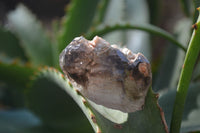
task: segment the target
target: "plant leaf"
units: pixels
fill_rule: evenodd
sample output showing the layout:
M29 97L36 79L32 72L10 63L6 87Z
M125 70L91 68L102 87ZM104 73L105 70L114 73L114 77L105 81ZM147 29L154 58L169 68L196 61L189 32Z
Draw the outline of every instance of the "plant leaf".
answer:
M16 60L12 60L14 61L11 63L6 63L0 62L0 81L4 81L3 82L14 87L25 88L27 84L30 80L30 76L32 76L34 72L34 69L27 65L26 67L26 65L22 65L18 64Z
M28 99L32 98L32 106L35 105L35 111L42 113L47 116L47 112L51 112L53 108L46 107L47 105L54 106L55 102L56 93L54 91L53 95L48 95L49 91L54 88L56 92L61 88L56 88L56 84L60 86L64 90L71 96L83 111L90 122L95 131L95 132L110 133L122 133L127 132L125 133L133 132L137 133L138 132L142 133L143 132L149 132L149 131L162 133L167 132L165 127L163 118L162 113L159 107L158 107L156 95L152 93L151 89L150 89L146 98L146 102L143 110L136 112L128 114L128 120L121 124L114 123L107 119L94 109L86 99L77 91L71 86L68 80L63 78L61 73L55 70L49 69L42 71L36 79L32 88L32 91L28 94L33 95ZM76 117L71 115L76 110L71 108L74 106L64 105L59 110L63 110L66 106L73 110L73 111L69 113L70 110L61 111L62 117L69 115L64 119L76 119ZM47 119L46 120L50 121L54 120L55 123L59 117L55 117L56 112L55 108L51 117L51 120ZM68 103L64 97L61 102L65 102L72 105L72 102ZM61 91L62 95L64 95L64 91ZM38 99L36 103L35 102L36 99ZM47 111L42 111L44 109ZM43 90L43 93L40 92Z
M88 31L89 28L92 23L93 17L94 17L96 8L98 4L99 0L73 0L70 4L69 9L67 13L67 17L65 18L64 19L64 25L63 25L61 30L61 34L59 38L59 52L61 52L66 46L66 44L69 44L75 37L79 36Z
M60 88L64 84L66 88L71 89L72 89L62 78L60 73L57 72L57 70L51 69L42 69L42 70L34 79L30 89L27 91L26 96L27 100L27 104L30 110L32 110L42 121L47 127L52 128L57 132L92 132L92 129L87 120L81 112L77 105L76 105L70 97L66 94L64 90ZM78 127L77 129L77 125L78 123Z
M192 75L195 64L200 51L200 47L199 45L200 41L199 39L200 31L198 27L200 26L200 15L197 21L193 26L194 29L189 43L188 49L186 53L184 63L182 69L177 87L177 95L176 95L174 107L172 116L171 127L170 131L173 133L175 133L180 132L182 117L185 102L188 90Z
M102 36L117 30L140 30L148 32L152 34L154 34L164 38L171 42L175 45L180 48L184 51L186 51L186 48L179 42L169 33L163 30L158 27L148 24L143 24L145 23L141 24L141 23L139 24L119 24L108 26L101 26L96 28L89 32L86 36L86 38L91 39L95 36L98 35L98 36Z
M184 109L184 111L182 119L181 132L189 132L193 131L200 130L200 121L199 117L200 109L200 104L199 106L200 101L199 96L200 98L200 92L199 87L200 89L200 83L195 83L191 84L188 91L188 95L186 101ZM174 99L175 101L176 90L174 89L169 89L171 90L161 95L159 99L159 103L161 106L164 112L166 120L168 126L169 128L170 124L173 109Z
M0 48L0 56L2 56L2 54L7 56L11 58L19 58L26 61L27 59L27 58L21 46L20 47L20 43L17 37L13 34L7 30L1 27L0 28L0 45L1 43Z
M8 22L11 29L18 37L22 43L24 49L27 55L31 61L35 66L42 65L48 65L52 66L54 64L52 48L52 45L49 39L44 32L41 26L41 25L35 17L26 7L22 5L18 5L16 9L8 14Z

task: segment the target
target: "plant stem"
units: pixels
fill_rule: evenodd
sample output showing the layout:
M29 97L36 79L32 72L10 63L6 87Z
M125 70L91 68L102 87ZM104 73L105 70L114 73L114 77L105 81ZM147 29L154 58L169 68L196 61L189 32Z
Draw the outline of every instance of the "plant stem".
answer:
M176 133L180 132L181 123L182 119L182 115L184 110L184 106L188 90L189 85L191 78L194 66L200 50L200 37L199 39L200 33L200 17L199 17L196 24L193 25L194 30L189 44L189 48L188 48L183 66L180 77L177 89L177 93L176 96L173 110L171 123L171 127L170 129L171 133Z
M119 24L121 25L117 24L112 26L107 26L93 30L92 32L88 32L88 35L87 33L86 38L91 39L95 36L98 35L100 36L117 30L131 30L129 29L136 30L134 29L145 31L162 37L168 40L186 52L186 48L180 43L169 33L163 30L158 27L148 24Z

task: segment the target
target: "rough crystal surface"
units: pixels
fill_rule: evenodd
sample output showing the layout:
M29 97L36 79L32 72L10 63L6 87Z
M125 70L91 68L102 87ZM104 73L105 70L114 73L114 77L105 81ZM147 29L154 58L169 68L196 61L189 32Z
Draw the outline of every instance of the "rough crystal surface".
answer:
M120 49L115 45L111 45L100 37L96 36L92 41L88 41L83 37L77 37L64 49L60 55L60 64L61 68L67 77L74 83L80 87L80 91L82 94L84 96L97 104L99 104L109 108L116 109L125 112L134 112L138 110L141 110L144 104L146 95L152 79L151 69L149 61L145 58L143 54L139 53L135 54L126 48Z

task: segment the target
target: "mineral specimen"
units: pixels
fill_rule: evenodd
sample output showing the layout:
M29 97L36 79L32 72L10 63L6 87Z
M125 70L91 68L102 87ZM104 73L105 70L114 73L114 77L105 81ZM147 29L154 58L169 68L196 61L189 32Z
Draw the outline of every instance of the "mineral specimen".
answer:
M80 90L81 94L90 100L96 103L104 106L110 108L119 110L125 112L134 112L138 110L141 110L145 102L145 98L152 79L151 69L149 61L145 58L143 54L139 53L135 54L126 48L119 48L115 45L111 45L100 37L96 36L92 41L88 41L83 37L77 37L64 49L60 55L60 66L64 73L73 83L77 85Z

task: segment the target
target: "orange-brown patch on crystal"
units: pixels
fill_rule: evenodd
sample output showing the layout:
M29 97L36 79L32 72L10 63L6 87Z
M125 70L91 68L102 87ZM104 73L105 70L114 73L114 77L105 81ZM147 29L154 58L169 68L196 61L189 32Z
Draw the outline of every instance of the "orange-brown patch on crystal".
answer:
M146 77L149 75L148 68L146 63L140 63L138 68L140 73L141 73Z

